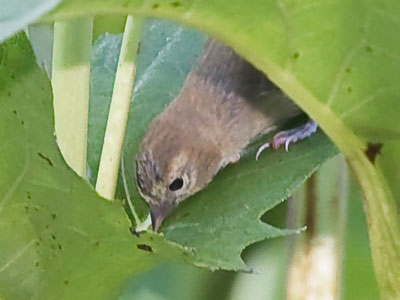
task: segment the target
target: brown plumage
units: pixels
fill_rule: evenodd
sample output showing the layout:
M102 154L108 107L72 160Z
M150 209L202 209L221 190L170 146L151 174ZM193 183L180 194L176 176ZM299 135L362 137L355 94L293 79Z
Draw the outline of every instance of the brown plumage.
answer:
M239 56L229 47L214 39L208 39L202 55L187 77L181 92L149 126L146 134L141 143L137 159L137 180L140 193L150 205L154 230L157 230L165 216L180 202L205 187L220 169L230 163L238 161L243 150L254 137L272 130L280 126L289 119L300 114L301 110L274 85L269 81L267 77Z

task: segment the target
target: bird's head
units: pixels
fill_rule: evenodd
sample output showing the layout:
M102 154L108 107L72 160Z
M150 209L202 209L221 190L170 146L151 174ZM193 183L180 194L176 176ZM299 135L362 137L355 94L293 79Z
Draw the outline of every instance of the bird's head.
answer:
M150 207L153 229L157 231L163 220L179 203L200 190L208 184L223 165L221 151L209 140L204 136L199 135L195 126L184 126L179 122L171 122L168 117L163 113L151 123L145 136L141 143L136 162L136 176L138 188L140 193L148 203Z

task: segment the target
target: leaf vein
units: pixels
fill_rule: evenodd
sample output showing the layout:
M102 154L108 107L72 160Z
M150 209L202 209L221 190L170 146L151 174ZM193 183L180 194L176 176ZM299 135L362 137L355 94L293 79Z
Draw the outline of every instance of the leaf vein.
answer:
M5 206L17 189L25 177L29 169L30 165L29 150L29 146L26 152L26 157L24 167L23 169L17 177L13 184L5 194L2 199L0 203L0 215L3 211Z
M24 254L33 244L36 240L37 239L33 239L27 244L23 247L12 257L0 268L0 273L4 272L5 271L20 258L24 255Z

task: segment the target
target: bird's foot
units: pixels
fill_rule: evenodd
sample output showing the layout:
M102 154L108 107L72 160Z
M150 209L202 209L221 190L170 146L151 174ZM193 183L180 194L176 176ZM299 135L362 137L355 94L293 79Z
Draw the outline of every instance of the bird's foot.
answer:
M258 150L256 156L257 161L262 152L267 148L272 147L273 149L277 149L283 145L285 145L285 150L288 151L290 143L298 141L306 138L310 136L316 132L318 126L313 120L309 119L307 123L298 127L291 129L279 132L273 137L272 142L263 144Z

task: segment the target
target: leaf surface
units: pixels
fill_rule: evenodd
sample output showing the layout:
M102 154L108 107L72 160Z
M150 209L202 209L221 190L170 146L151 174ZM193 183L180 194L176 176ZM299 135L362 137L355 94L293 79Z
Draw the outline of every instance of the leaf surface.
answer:
M2 45L6 55L0 68L0 137L3 142L0 148L0 294L4 299L114 299L118 295L120 286L127 277L147 269L166 258L183 262L190 253L151 233L142 234L139 238L129 232L130 223L120 203L112 203L100 198L86 181L79 177L65 164L55 142L54 134L51 88L45 72L37 66L29 44L24 35L20 33Z

